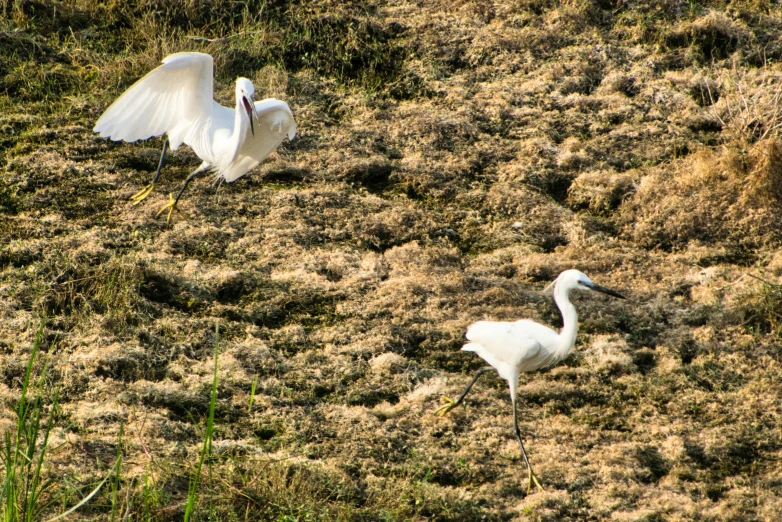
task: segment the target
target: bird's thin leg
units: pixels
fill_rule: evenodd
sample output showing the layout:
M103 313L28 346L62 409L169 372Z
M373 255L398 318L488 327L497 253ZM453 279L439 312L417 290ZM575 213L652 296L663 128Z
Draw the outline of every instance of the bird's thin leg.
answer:
M451 410L461 404L479 377L486 372L495 369L491 366L486 366L481 368L475 373L473 378L467 386L463 393L458 398L456 401L444 396L442 399L445 404L433 412L442 416L444 416Z
M529 477L527 494L529 494L533 483L541 490L544 490L537 478L532 469L523 444L518 423L517 415L516 400L512 401L514 425L514 433L521 450L523 458L528 469Z
M149 195L156 185L160 176L165 156L169 143L167 139L165 139L159 162L156 172L151 183L143 189L135 194L130 198L134 205L138 204Z
M159 162L155 175L153 178L152 184L156 184L159 178L169 143L170 142L166 139L164 143Z
M188 176L183 186L176 197L174 199L173 194L169 194L169 202L156 214L156 218L160 216L164 212L168 209L167 222L170 222L173 212L176 211L182 214L178 208L177 204L182 195L189 184L196 175L210 168L210 164L204 163L202 165Z

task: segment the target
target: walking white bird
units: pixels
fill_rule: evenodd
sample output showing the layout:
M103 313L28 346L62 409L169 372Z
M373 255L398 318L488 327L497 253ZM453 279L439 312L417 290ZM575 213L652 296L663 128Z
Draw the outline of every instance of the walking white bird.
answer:
M169 201L156 217L168 209L168 222L185 189L196 174L212 169L217 173L216 183L221 181L232 182L245 174L259 164L280 145L286 136L292 141L296 133L295 120L287 103L272 98L253 103L254 87L251 81L242 77L236 79L236 109L224 107L213 100L213 58L207 54L191 52L180 52L164 57L161 65L136 82L109 107L98 120L93 130L103 137L130 142L167 134L156 173L151 184L131 197L134 205L140 203L154 188L158 181L168 145L174 150L184 143L190 146L203 162L188 178L177 196L169 195ZM258 131L255 130L254 119L258 121Z
M519 445L529 473L528 494L534 482L538 488L542 488L530 465L520 434L516 408L516 396L520 374L548 367L566 358L574 347L578 325L577 311L568 298L571 289L593 290L624 299L619 293L594 283L582 272L575 270L563 271L546 289L554 288L554 299L563 317L563 329L558 333L550 328L530 320L521 320L514 322L479 321L469 326L466 333L468 341L461 350L475 352L490 365L478 370L462 394L454 401L447 397L442 397L445 404L434 412L443 416L462 402L478 378L487 371L495 369L502 378L508 381L512 403L515 437Z

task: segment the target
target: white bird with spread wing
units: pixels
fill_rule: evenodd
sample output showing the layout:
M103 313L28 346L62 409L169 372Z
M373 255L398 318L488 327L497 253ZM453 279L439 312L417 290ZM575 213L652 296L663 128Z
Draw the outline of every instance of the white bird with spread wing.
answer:
M236 109L224 107L213 100L213 58L207 54L191 52L180 52L164 57L161 65L136 82L107 109L95 124L94 131L113 140L130 142L168 134L153 182L131 198L136 205L153 190L158 180L168 145L174 150L183 144L189 145L203 162L188 178L176 198L169 194L169 203L159 212L158 216L168 208L168 221L189 182L198 174L211 169L217 173L216 181L232 182L258 165L287 138L292 141L296 133L295 120L287 103L272 98L253 103L254 87L250 80L241 77L236 80ZM254 118L259 123L256 131Z
M474 352L490 364L478 370L460 397L455 401L444 396L445 404L435 412L444 415L463 402L473 385L482 374L493 369L509 383L513 412L515 438L519 445L529 473L528 493L533 483L543 489L532 470L521 439L516 410L516 393L521 372L529 372L550 366L566 358L574 347L578 325L578 316L575 308L568 298L571 289L595 290L624 300L617 292L595 284L582 272L575 270L563 271L545 290L554 286L554 299L563 317L563 329L558 333L550 328L530 320L521 320L514 322L502 322L480 321L468 326L466 337L470 342L464 345L462 350Z

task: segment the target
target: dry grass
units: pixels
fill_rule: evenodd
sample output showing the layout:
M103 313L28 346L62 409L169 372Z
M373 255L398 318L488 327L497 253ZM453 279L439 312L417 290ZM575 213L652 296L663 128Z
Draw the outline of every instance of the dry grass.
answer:
M624 206L630 237L639 244L666 249L680 248L694 241L717 242L730 249L747 251L750 261L757 246L764 243L777 244L779 240L776 223L780 201L782 142L776 139L768 139L753 145L748 151L725 147L719 151L704 149L680 162L676 171L657 169L641 179L634 198Z
M71 505L111 472L120 451L120 475L75 516L87 520L127 512L143 520L181 520L209 415L216 322L221 333L212 453L204 462L196 516L227 520L774 520L780 509L779 351L780 205L779 77L782 19L774 2L478 2L155 2L127 3L47 0L0 4L0 416L7 427L42 316L47 318L38 348L52 352L48 380L58 387L60 407L44 475L68 487L51 493ZM301 133L254 172L212 195L206 179L196 181L182 207L189 217L168 226L153 215L198 161L188 149L170 154L159 191L135 208L126 199L149 182L161 141L117 145L91 135L93 122L112 99L171 51L200 50L215 55L217 98L227 103L236 75L253 78L260 94L289 101ZM632 297L625 303L578 295L581 328L576 352L558 367L526 378L521 388L523 437L547 491L526 495L504 381L492 376L476 386L466 407L443 419L431 415L442 394L456 393L481 361L458 350L470 321L530 317L556 326L561 319L549 298L538 292L563 269L575 267Z

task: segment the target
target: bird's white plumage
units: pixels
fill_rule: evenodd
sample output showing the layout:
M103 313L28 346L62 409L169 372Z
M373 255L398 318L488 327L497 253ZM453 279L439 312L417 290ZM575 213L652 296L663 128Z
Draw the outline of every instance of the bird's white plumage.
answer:
M576 270L567 270L559 275L554 284L554 298L563 316L563 328L559 334L552 329L530 320L522 320L511 322L479 321L469 326L466 333L469 342L463 346L462 350L474 352L490 365L477 371L465 390L456 401L444 397L445 405L436 410L443 416L462 402L478 378L493 367L501 377L508 381L513 408L514 432L528 470L528 493L533 483L543 489L533 472L522 441L518 421L516 403L516 395L520 373L544 368L556 363L568 355L574 346L578 323L577 313L569 298L569 291L575 288L596 290L616 297L623 298L620 294L595 284L584 274Z
M185 141L188 134L200 134L207 123L215 105L213 98L213 59L209 54L184 52L170 55L163 59L161 66L155 69L136 82L111 105L98 120L93 130L102 136L117 141L132 142L168 133L171 148L175 149Z
M569 299L569 292L573 289L594 289L621 297L614 292L594 284L586 275L576 270L568 270L560 274L554 283L554 297L563 317L563 328L559 333L548 327L530 320L521 320L514 322L479 321L469 326L466 335L469 342L463 346L462 350L474 352L497 370L501 377L509 381L512 397L515 401L515 390L520 373L537 370L553 365L566 357L574 347L577 330L578 320L576 311Z
M503 322L479 321L469 326L465 337L471 342L463 346L462 350L474 352L497 370L501 377L509 380L519 372L524 362L536 357L541 352L541 344L525 332L524 324L531 321Z
M97 121L94 131L105 137L129 142L167 134L171 148L175 149L183 143L189 145L203 161L202 167L215 169L218 178L231 182L240 177L260 163L287 138L293 139L296 132L295 120L287 103L270 98L254 104L258 118L258 128L254 130L252 121L243 104L244 98L251 102L255 87L245 78L237 78L236 93L237 103L234 109L223 107L213 100L213 60L209 54L184 52L167 56L158 67L139 80L114 102Z
M255 132L255 138L251 136L245 139L233 162L223 167L218 169L218 176L222 177L227 182L233 181L259 164L273 151L281 144L286 137L291 141L296 135L296 124L292 113L287 103L274 99L266 99L259 102L254 102L258 118L258 126Z

